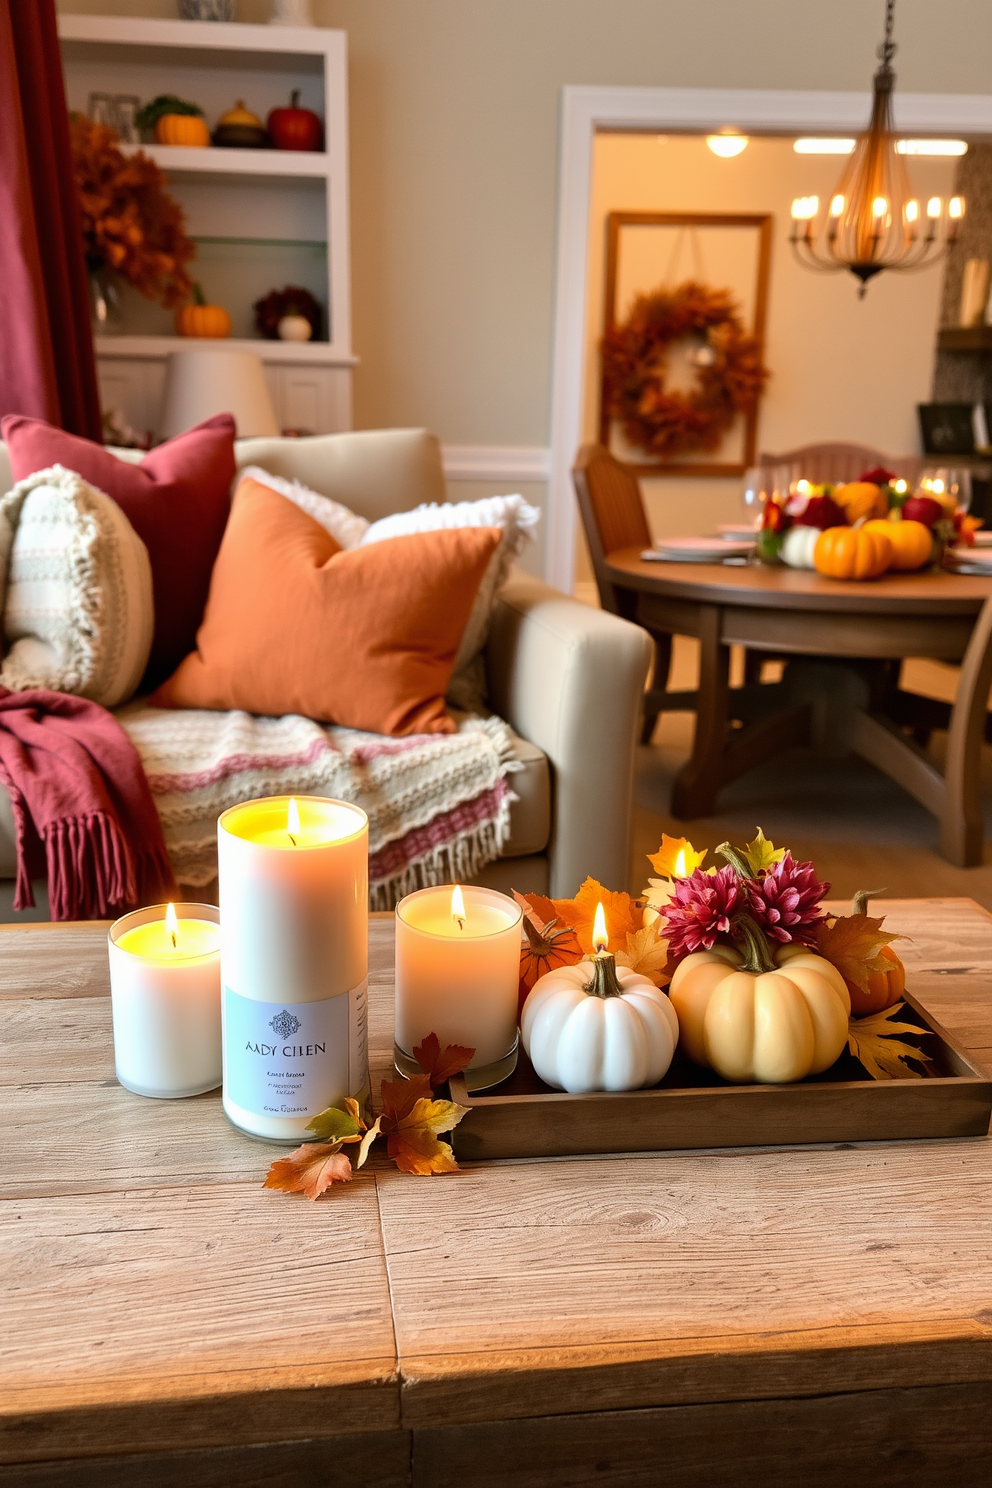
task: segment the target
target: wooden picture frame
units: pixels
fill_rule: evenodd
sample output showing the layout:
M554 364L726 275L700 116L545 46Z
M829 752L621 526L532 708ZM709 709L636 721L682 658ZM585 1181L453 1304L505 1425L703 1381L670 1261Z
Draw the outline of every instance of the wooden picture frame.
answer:
M603 322L604 334L618 324L617 292L620 280L623 229L649 227L748 230L757 236L756 271L750 329L764 348L774 215L769 213L623 212L607 214L607 244ZM664 462L632 459L627 451L618 451L611 445L612 421L606 413L602 369L599 380L599 441L636 473L662 477L670 476L703 478L738 477L756 461L759 401L743 421L743 457L738 460L678 459Z

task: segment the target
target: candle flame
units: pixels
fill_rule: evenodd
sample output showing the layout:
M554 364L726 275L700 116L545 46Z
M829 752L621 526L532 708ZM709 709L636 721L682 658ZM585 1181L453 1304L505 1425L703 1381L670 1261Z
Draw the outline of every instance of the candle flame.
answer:
M297 837L301 831L299 811L295 797L291 797L288 804L287 821L287 833L294 848L297 844Z
M599 902L595 913L592 938L595 952L606 950L608 946L608 936L606 924L604 906Z
M178 931L178 919L173 903L168 903L165 918L166 932L170 936L173 949L177 949Z
M677 878L683 878L687 876L687 865L685 847L679 849L677 856L674 869L674 876Z
M451 913L460 930L464 929L466 913L461 886L456 884L453 889L451 904Z

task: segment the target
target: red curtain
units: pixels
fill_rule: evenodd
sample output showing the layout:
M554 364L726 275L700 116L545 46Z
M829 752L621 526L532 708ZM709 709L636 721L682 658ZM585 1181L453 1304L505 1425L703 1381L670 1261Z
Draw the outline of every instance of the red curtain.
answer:
M101 440L101 417L89 314L88 291L56 20L55 0L0 0L0 414L19 413L42 418L73 433Z

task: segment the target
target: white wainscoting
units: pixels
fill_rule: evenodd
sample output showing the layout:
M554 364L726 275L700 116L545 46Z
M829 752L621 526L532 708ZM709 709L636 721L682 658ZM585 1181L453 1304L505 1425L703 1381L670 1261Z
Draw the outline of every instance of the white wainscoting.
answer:
M445 446L441 449L446 479L454 481L547 481L550 470L550 449L545 447L471 446Z

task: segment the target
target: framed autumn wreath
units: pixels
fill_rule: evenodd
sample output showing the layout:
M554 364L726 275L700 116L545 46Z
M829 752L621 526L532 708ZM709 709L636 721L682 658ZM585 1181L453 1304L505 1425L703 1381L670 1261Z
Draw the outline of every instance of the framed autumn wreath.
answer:
M763 363L763 342L772 223L771 215L635 213L610 213L601 372L600 441L607 447L618 433L628 448L614 451L636 468L656 474L738 476L755 458L759 398L769 374ZM750 242L742 242L735 287L713 288L702 282L699 274L673 286L633 291L638 271L621 273L621 247L624 228L698 229L702 227L749 231ZM678 349L691 376L688 385L674 386L670 373L673 350ZM642 240L636 257L641 275L653 262ZM617 302L622 292L629 307L623 321L617 321ZM743 293L739 285L754 270L754 283ZM727 449L728 437L736 432L736 448ZM750 300L748 324L741 301ZM717 454L717 460L685 458ZM631 449L647 458L630 460ZM734 242L733 231L722 246Z

